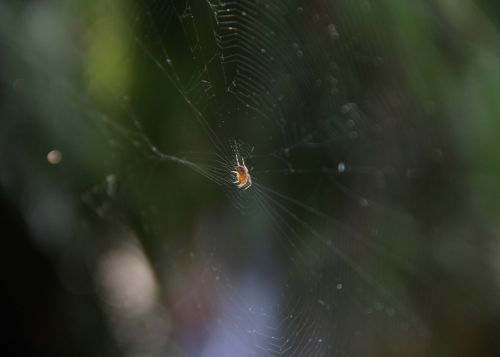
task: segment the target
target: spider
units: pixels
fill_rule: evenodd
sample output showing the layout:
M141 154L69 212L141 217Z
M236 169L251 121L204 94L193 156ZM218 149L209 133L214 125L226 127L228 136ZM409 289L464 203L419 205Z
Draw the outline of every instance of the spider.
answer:
M247 189L252 185L251 177L249 173L248 169L245 164L243 157L241 165L238 158L238 154L236 152L235 156L236 160L236 167L234 171L230 171L236 175L236 181L232 182L237 185L238 188L246 190Z

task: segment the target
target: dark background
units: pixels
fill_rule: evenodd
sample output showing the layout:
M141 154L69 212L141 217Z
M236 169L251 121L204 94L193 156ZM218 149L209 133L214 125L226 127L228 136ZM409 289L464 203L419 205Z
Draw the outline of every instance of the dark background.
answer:
M223 3L196 1L76 1L70 2L26 1L0 2L0 215L2 243L2 354L13 356L244 356L248 355L361 356L500 356L500 334L499 149L500 82L499 11L496 1L309 1L304 3L272 0ZM235 148L250 169L254 185L244 192L231 184Z

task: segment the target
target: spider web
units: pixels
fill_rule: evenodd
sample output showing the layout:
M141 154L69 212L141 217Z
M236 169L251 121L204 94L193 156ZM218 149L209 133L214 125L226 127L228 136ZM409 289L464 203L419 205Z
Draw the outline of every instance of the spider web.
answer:
M222 216L208 214L208 222L200 223L195 252L189 250L190 258L202 260L201 274L191 292L197 302L187 308L197 309L204 339L180 347L186 355L221 356L267 355L302 356L370 355L385 348L398 352L396 340L411 341L425 337L424 329L409 307L402 277L408 273L419 275L411 261L394 255L378 223L395 218L404 219L391 205L390 183L411 176L416 159L413 151L419 146L406 137L406 146L392 136L407 132L409 124L398 122L396 118L412 104L396 92L404 89L387 79L384 62L396 61L382 39L389 34L381 32L381 6L367 1L297 3L280 1L161 1L137 2L129 11L133 19L130 28L140 63L154 65L167 93L158 92L158 97L172 96L182 105L186 123L182 143L195 136L194 150L169 148L157 133L163 119L148 122L126 93L125 121L104 120L111 136L121 135L126 142L133 142L151 161L139 163L149 167L154 161L178 163L197 172L222 188L229 198L227 204L239 210ZM238 190L232 183L236 152L247 161L254 185L247 191ZM179 130L174 110L167 109L170 130ZM388 139L399 148L398 155L388 154ZM139 87L152 85L146 79L137 79Z
M190 1L134 1L126 6L110 2L103 6L104 19L122 17L121 31L111 32L130 47L113 65L134 68L145 76L131 78L129 88L99 79L99 71L91 74L87 97L63 85L70 106L98 109L87 115L107 140L113 174L81 197L102 216L133 225L129 216L116 215L118 205L141 207L137 226L153 264L158 260L158 275L167 281L168 308L177 319L172 350L183 356L355 356L400 353L403 346L425 344L426 329L415 312L406 280L432 281L418 272L416 252L412 251L414 221L398 202L407 182L416 175L420 157L420 138L416 137L412 116L422 115L422 109L405 96L405 84L399 81L397 50L389 47L390 31L384 27L384 4L371 1L219 1L194 0ZM176 221L161 214L168 205L183 205L200 208L191 212L196 230L189 242L179 243L165 234ZM244 158L254 184L246 191L234 186L235 153ZM164 140L162 133L175 131L178 141ZM103 103L92 103L96 93L107 98ZM99 62L99 53L87 57L89 63ZM166 243L159 250L153 237ZM177 280L189 280L188 288Z

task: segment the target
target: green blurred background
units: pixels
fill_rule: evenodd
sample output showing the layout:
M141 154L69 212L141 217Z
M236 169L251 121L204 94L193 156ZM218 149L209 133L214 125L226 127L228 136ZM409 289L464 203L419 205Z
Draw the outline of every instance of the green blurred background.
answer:
M500 8L494 0L427 0L201 1L4 1L0 3L0 193L3 246L2 266L5 356L500 356L500 250L498 216L500 212L500 120ZM245 191L231 184L236 152L248 164L254 185Z

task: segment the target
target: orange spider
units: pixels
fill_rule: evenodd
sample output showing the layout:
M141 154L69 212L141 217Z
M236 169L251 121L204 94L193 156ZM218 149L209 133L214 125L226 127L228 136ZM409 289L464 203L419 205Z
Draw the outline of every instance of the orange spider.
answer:
M239 162L238 156L239 155L235 154L236 160L236 166L235 171L230 171L236 175L236 181L232 182L237 185L237 187L245 190L249 188L252 184L251 177L249 173L248 169L245 164L243 157L241 165Z

